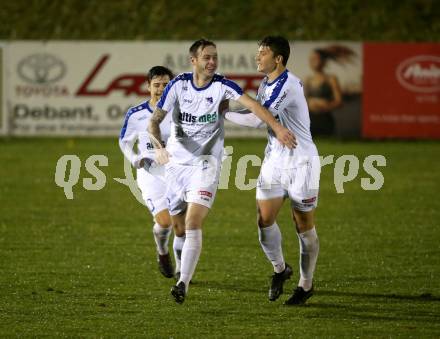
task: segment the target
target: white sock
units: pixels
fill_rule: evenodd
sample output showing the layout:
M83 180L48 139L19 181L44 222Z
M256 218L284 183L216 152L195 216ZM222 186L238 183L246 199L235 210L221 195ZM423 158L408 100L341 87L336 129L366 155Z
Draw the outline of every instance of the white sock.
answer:
M182 250L184 245L185 239L185 235L179 237L175 235L174 238L173 242L173 246L175 262L176 265L175 272L180 272L181 268L181 258Z
M186 231L186 238L183 246L181 260L181 273L180 280L176 283L184 282L187 290L188 290L188 285L191 280L198 262L202 247L202 229L191 229Z
M300 278L298 286L302 287L306 291L311 290L313 281L313 276L319 251L319 242L315 227L312 228L312 229L302 233L297 233L300 247Z
M281 233L279 227L276 222L274 224L268 227L262 228L258 227L259 240L262 248L268 259L272 264L275 272L280 273L284 271L285 267L285 263L282 251L281 240L282 242Z
M168 253L168 242L172 227L171 226L167 228L162 228L159 224L155 223L153 227L153 232L154 238L156 243L157 251L160 255L163 255Z

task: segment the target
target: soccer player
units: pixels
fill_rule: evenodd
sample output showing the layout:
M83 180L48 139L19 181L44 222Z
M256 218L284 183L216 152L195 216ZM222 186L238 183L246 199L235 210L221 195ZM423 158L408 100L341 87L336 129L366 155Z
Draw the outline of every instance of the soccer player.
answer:
M290 53L290 46L285 38L278 36L267 36L260 42L256 59L258 71L265 74L257 94L257 100L272 113L279 122L294 133L298 144L295 149L284 148L274 136L273 132L269 129L268 134L268 142L265 152L265 156L258 179L256 195L257 203L259 242L264 252L273 266L274 271L269 292L269 300L274 301L283 293L283 283L292 276L292 268L285 262L281 245L282 237L276 219L285 199L289 198L291 202L292 218L295 224L300 247L300 279L292 295L284 304L289 305L302 305L313 295L313 276L319 250L319 244L314 221L314 211L317 205L320 169L318 153L310 132L310 118L301 80L285 69ZM258 127L264 123L254 114L247 112L227 112L226 119L245 126Z
M235 100L253 112L269 125L280 144L295 147L295 138L291 132L279 124L267 110L243 92L237 84L216 73L218 58L216 44L203 38L194 42L190 48L190 58L193 70L191 73L182 73L169 83L162 96L150 121L149 131L156 148L156 158L159 163L168 163L166 167L166 177L168 186L169 210L173 220L178 225L186 228L186 239L182 251L181 276L176 285L171 289L171 293L177 303L183 303L188 290L188 286L196 267L201 252L202 242L202 225L213 203L217 189L224 139L223 115L218 108L223 100ZM180 112L175 110L172 119L171 133L166 149L153 140L160 140L161 136L160 123L177 104Z
M150 69L147 75L147 84L151 95L150 99L128 110L119 139L120 148L125 156L137 170L137 183L142 193L143 199L154 218L153 233L157 249L157 258L160 272L167 278L171 278L175 274L177 279L180 274L180 258L185 238L184 229L175 228L173 245L176 269L174 273L168 248L168 243L172 226L172 221L168 211L168 204L166 196L166 187L163 166L154 162L154 148L146 131L148 122L166 86L173 77L172 71L162 66L155 66ZM167 118L161 123L162 137L162 144L166 143L170 133L171 119ZM133 147L137 140L138 153L134 152Z

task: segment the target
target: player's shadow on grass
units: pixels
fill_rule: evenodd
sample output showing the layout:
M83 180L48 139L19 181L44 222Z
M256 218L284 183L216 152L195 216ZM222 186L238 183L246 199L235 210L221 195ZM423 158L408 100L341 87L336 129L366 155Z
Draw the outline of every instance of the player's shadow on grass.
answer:
M332 291L320 290L315 293L318 295L329 296L352 297L357 298L380 299L402 300L409 301L433 301L437 302L440 301L440 296L434 296L430 293L424 293L417 295L405 295L392 293L388 294L372 293L364 293L348 292Z
M314 295L304 307L309 310L316 310L319 312L307 315L310 318L314 318L337 319L335 318L347 319L373 321L412 321L428 325L438 321L440 315L434 310L432 302L439 302L440 298L427 293L418 295L406 295L390 293L391 294L345 292L335 291L317 290ZM417 311L408 307L408 301L417 306ZM333 299L327 300L326 297L338 297L337 302ZM359 300L355 303L351 298L355 298ZM425 306L420 306L422 302ZM377 304L381 304L379 308Z
M407 321L424 323L427 325L438 322L438 315L431 311L423 311L419 310L415 313L413 310L409 309L405 306L397 307L394 305L379 308L376 306L361 304L362 305L357 305L350 303L343 304L341 303L324 303L311 299L306 305L300 307L301 309L308 310L319 310L319 312L315 312L307 315L308 318L323 319L341 319L345 320L350 319L355 320L396 322L394 321ZM298 312L298 307L289 307L297 312Z

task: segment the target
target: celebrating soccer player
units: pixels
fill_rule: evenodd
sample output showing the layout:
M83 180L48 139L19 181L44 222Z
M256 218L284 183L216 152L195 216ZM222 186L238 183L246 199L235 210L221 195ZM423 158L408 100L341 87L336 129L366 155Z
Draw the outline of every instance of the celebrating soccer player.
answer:
M182 250L181 275L176 285L171 289L171 293L177 303L182 303L185 299L188 290L188 286L196 267L201 252L202 242L202 225L215 198L219 176L224 139L223 115L219 107L223 100L234 99L253 112L270 126L280 145L285 145L291 148L295 146L296 141L292 133L276 121L272 114L242 91L236 83L216 73L218 57L215 43L201 38L193 43L189 51L193 71L189 73L182 73L168 84L151 118L148 130L156 148L157 162L168 163L166 167L167 196L169 200L169 210L173 220L178 225L186 228L186 239ZM168 113L173 111L177 104L178 110L174 111L170 136L166 149L157 141L161 140L161 130L160 125Z
M176 268L174 273L168 249L168 242L172 226L172 221L169 214L166 196L166 187L163 166L154 162L155 155L154 148L146 131L148 122L166 86L173 77L172 71L162 66L155 66L150 69L147 75L148 88L150 92L151 98L137 106L130 108L126 115L123 127L120 134L119 145L125 156L137 170L137 183L142 193L143 200L154 217L155 223L153 227L153 232L157 250L157 258L160 272L166 277L171 278L175 274L178 280L180 273L180 258L185 238L184 229L174 229L175 233L173 245ZM161 127L163 144L165 144L170 132L171 118L162 120ZM133 146L138 140L138 153L134 153Z
M295 149L288 149L276 139L272 129L268 129L268 142L265 152L265 157L258 180L256 196L257 201L259 241L264 252L273 266L274 271L269 292L269 300L274 301L282 294L284 282L292 276L292 268L285 262L281 244L282 237L276 219L285 198L290 198L293 219L296 225L300 251L300 279L290 298L284 303L288 305L303 305L313 293L313 276L319 250L319 244L314 222L314 210L317 206L320 168L318 153L310 132L310 122L309 113L301 81L285 68L290 54L290 46L285 38L278 36L267 36L260 42L256 59L258 70L266 75L259 88L256 99L272 113L280 123L294 133L298 144ZM256 115L248 112L228 112L225 117L230 121L243 125L257 127L263 123Z

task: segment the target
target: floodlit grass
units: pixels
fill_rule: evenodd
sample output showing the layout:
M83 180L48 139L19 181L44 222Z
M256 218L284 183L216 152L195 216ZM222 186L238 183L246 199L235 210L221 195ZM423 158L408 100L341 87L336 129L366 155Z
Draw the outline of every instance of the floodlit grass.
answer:
M226 144L234 147L232 173L228 190L219 190L214 207L205 224L203 250L187 299L183 305L177 305L168 294L173 281L162 277L156 267L151 215L135 200L128 188L112 179L124 177L123 160L115 139L8 139L0 141L0 336L67 336L98 337L102 336L185 337L438 337L440 333L440 224L438 193L440 178L440 142L344 142L318 139L317 144L321 155L355 154L360 160L361 169L356 179L344 185L345 194L337 194L333 183L334 165L323 167L317 222L321 248L315 280L316 294L305 307L286 308L282 304L287 295L272 303L266 299L271 268L259 246L255 222L255 191L239 191L234 184L236 161L244 154L262 155L265 140L227 140ZM55 165L63 154L77 154L82 162L80 180L73 189L74 200L67 200L62 189L54 184ZM295 277L287 284L289 293L297 281L298 244L286 203L279 219L286 260L295 268ZM386 182L380 191L363 191L360 177L370 177L362 168L363 159L370 154L383 154L387 160L387 166L381 169ZM106 186L100 191L87 191L82 186L82 179L91 176L84 168L85 161L91 154L103 154L109 158L109 167L101 167L107 178ZM247 179L256 178L259 168L249 166Z

